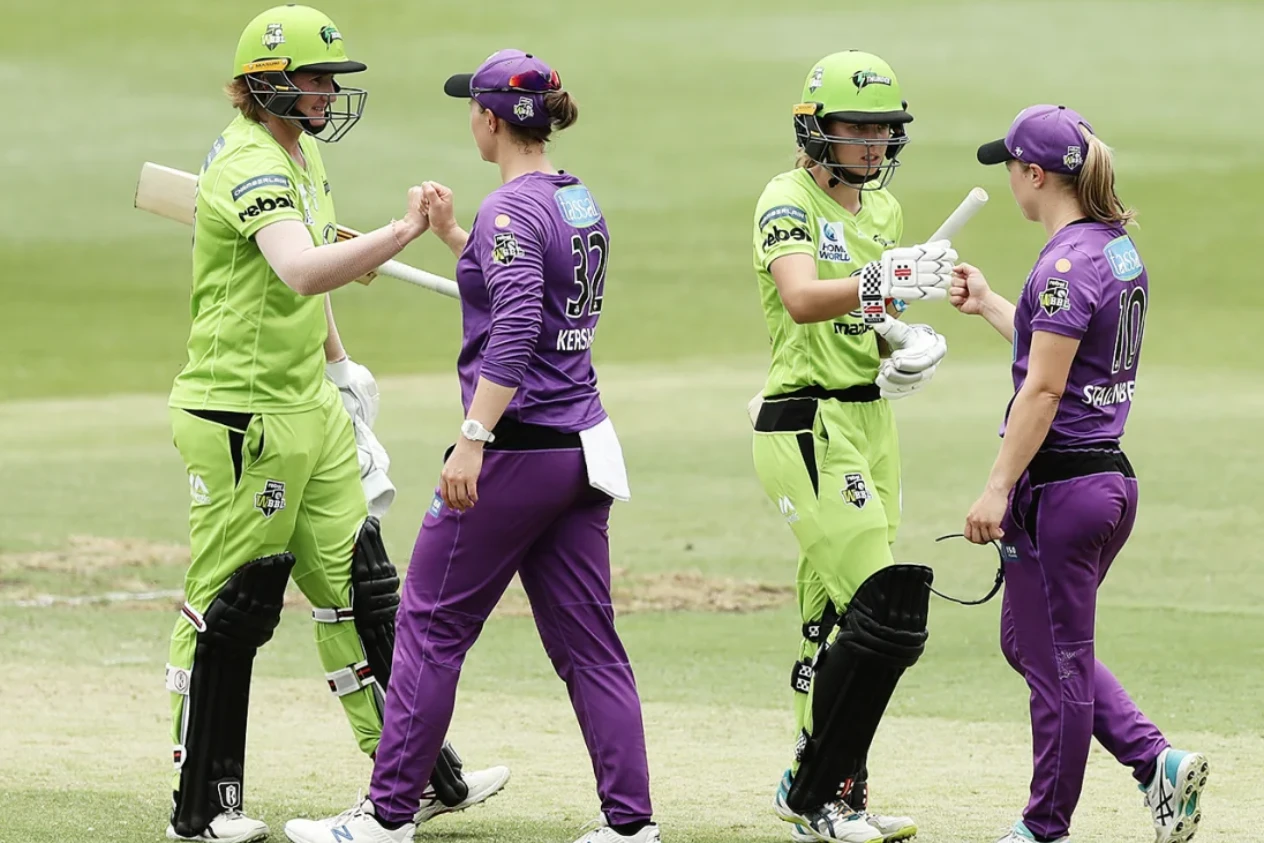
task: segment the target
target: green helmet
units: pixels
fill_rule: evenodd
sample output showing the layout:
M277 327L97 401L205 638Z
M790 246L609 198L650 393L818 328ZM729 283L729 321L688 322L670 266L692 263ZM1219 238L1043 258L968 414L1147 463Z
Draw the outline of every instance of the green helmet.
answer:
M341 32L327 15L312 7L290 4L269 9L256 16L243 30L237 46L233 71L233 78L245 78L249 89L261 106L275 116L298 122L304 130L330 143L342 138L362 115L368 92L358 88L344 88L336 83L322 122L313 126L313 119L296 111L301 91L288 74L298 71L331 75L366 71L366 64L348 59Z
M860 189L880 189L888 184L899 164L896 156L909 139L903 126L912 121L895 74L885 61L873 54L852 50L830 54L818 62L805 81L802 99L793 109L796 139L799 146L809 158L829 171L834 179ZM840 166L830 153L831 144L868 145L886 145L885 162L871 168L871 172L859 175ZM838 120L854 124L888 124L891 128L891 138L880 140L840 137L826 133L823 123L830 120Z

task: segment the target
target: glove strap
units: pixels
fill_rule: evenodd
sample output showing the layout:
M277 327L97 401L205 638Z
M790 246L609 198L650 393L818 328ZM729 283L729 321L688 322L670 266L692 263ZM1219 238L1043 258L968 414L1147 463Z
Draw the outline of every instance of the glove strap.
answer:
M884 273L882 261L874 261L864 265L859 274L859 296L862 314L865 323L871 325L878 324L884 321L886 316L885 300L882 281Z

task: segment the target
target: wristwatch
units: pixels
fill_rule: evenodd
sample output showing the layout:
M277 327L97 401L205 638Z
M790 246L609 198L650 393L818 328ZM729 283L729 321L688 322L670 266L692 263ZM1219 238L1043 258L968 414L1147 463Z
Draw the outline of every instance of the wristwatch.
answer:
M466 419L462 424L460 429L461 433L465 438L473 441L491 443L495 441L495 437L493 433L485 428L479 421L472 419Z

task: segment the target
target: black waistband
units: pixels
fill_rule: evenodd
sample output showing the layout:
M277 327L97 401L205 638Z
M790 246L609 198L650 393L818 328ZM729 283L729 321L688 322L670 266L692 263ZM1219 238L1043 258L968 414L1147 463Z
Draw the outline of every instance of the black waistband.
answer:
M1117 448L1104 447L1099 449L1069 450L1050 450L1038 452L1028 467L1027 472L1031 486L1039 486L1094 474L1117 473L1129 478L1135 478L1135 473L1125 454Z
M193 409L185 409L186 412L197 417L243 432L247 430L253 417L251 413Z
M807 398L819 400L835 400L846 403L863 403L876 401L881 398L880 388L875 384L865 384L852 386L841 390L831 390L815 385L805 387L767 398L766 401L771 401L794 398Z
M492 450L522 451L568 449L578 449L582 447L579 433L568 433L552 428L502 417L494 427L495 442L486 444L485 449Z
M764 399L755 424L755 430L761 432L782 432L812 430L820 400L835 400L846 403L865 403L875 401L881 397L879 388L875 383L850 387L844 390L827 390L821 387L813 386L774 396Z

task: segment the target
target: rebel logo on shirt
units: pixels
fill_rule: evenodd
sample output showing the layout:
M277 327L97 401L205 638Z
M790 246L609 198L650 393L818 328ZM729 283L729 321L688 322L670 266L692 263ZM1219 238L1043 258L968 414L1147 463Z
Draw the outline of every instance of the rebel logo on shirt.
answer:
M796 225L788 230L778 227L769 232L763 243L764 249L770 249L777 244L791 242L790 241L811 243L812 239L807 230Z
M254 506L265 518L269 518L286 507L285 491L285 483L280 481L267 480L263 491L256 493L254 501Z
M494 234L492 256L495 262L506 266L512 263L514 259L524 254L513 232L502 232Z
M274 197L259 197L252 203L238 213L239 221L244 222L248 219L281 209L294 209L295 205L292 199L285 195Z
M841 492L844 502L853 506L861 510L872 496L861 473L847 473L844 477L844 485Z
M1062 311L1069 311L1071 307L1068 284L1066 280L1050 276L1047 280L1044 290L1039 295L1039 304L1046 314L1051 317Z

